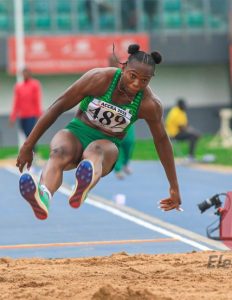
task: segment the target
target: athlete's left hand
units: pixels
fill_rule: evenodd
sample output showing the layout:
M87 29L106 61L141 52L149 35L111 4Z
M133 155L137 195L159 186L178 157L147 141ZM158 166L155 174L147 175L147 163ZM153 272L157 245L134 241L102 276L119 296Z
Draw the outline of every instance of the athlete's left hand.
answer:
M170 188L170 197L165 199L163 199L159 202L160 204L160 209L165 211L169 211L170 210L175 209L179 211L183 211L184 210L180 207L181 203L181 200L179 190L174 188Z

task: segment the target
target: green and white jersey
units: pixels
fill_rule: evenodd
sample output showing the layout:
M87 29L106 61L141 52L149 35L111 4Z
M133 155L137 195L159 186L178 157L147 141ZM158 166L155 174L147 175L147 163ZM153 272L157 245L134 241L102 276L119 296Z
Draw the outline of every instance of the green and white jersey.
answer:
M121 69L118 69L115 73L114 77L108 89L105 94L97 98L93 96L88 96L83 99L80 104L80 108L86 115L88 119L91 123L97 127L105 129L109 132L116 133L126 132L133 123L137 120L139 107L143 96L143 92L141 91L136 94L132 102L128 104L124 105L115 104L112 100L112 95L116 87L121 76Z

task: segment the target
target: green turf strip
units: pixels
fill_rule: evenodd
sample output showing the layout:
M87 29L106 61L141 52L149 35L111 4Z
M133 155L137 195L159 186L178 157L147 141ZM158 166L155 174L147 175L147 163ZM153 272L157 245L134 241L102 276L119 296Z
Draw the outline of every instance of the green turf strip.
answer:
M218 139L214 137L210 136L203 136L200 140L197 146L196 151L196 158L201 160L205 155L212 154L215 156L214 164L218 164L232 166L232 148L224 148L217 143ZM152 139L147 140L137 140L135 146L132 159L135 160L158 160L158 155L154 149L154 145ZM184 142L178 142L173 145L174 152L176 157L183 157L187 156L188 152L188 143ZM17 157L18 150L17 147L5 147L0 149L0 159L4 159L8 158ZM39 156L43 159L47 159L49 155L49 145L40 145L36 148L38 148L38 152Z

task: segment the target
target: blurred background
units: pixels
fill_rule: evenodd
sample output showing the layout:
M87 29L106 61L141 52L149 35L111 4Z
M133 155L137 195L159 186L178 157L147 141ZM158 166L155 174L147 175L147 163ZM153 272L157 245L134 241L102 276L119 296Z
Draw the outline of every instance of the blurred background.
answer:
M156 75L151 82L152 89L160 97L166 113L179 97L184 98L188 104L189 118L192 124L204 134L216 135L220 126L219 112L221 108L231 108L230 47L230 16L232 9L231 0L22 0L22 5L25 49L25 63L31 70L35 78L39 79L42 85L43 93L43 108L45 109L54 102L56 98L84 72L93 67L103 67L107 65L109 55L112 54L112 46L115 42L115 51L121 60L125 62L125 56L128 44L138 42L145 51L160 51L163 57L163 63L156 68ZM12 105L13 87L16 81L17 64L16 60L15 25L15 17L17 13L15 3L19 0L0 0L0 147L13 146L17 145L17 130L8 127L8 118ZM57 121L40 140L40 144L47 144L56 131L63 127L73 115L73 111L69 111L62 116ZM136 123L136 139L149 139L151 136L143 120Z

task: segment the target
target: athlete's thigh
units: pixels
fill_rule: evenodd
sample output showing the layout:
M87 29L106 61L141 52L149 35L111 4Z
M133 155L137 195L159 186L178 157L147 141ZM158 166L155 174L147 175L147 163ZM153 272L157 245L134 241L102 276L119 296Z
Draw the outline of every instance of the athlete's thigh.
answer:
M80 142L72 133L65 129L58 131L52 139L52 140L50 144L50 157L51 159L55 158L58 164L58 161L63 165L65 166L65 170L71 169L75 167L76 167L80 160L83 152L83 150L82 146Z
M102 139L103 140L98 140L94 141L88 145L83 154L83 158L90 158L99 155L102 157L102 176L104 176L111 172L117 159L118 155L118 149L116 145L112 142L111 141Z

